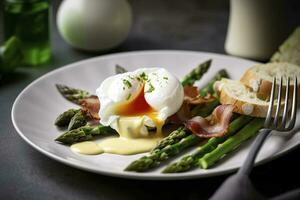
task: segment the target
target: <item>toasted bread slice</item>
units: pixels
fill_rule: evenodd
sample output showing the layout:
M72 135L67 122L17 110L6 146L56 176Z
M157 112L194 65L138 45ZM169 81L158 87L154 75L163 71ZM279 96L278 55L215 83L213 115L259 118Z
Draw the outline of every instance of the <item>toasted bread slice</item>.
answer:
M286 83L286 79L287 77L291 77L291 83L293 86L293 79L294 75L296 75L299 81L300 75L300 67L296 65L289 63L269 63L267 64L262 64L256 65L247 70L240 80L241 82L253 90L253 92L256 92L258 97L265 100L270 94L272 85L273 77L276 77L276 79L278 85L280 81L279 77L283 76L283 86L285 87Z
M218 91L220 98L221 105L222 104L230 104L235 106L234 112L246 115L257 117L265 117L267 113L269 102L261 99L257 97L256 93L252 91L239 81L235 81L227 79L222 79L221 81L217 81L214 86L216 91Z

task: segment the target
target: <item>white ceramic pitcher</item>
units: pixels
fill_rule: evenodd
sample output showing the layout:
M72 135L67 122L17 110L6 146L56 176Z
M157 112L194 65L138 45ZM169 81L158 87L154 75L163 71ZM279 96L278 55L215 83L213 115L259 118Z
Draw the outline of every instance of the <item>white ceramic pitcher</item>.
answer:
M228 29L225 45L225 49L228 54L259 60L267 60L276 50L284 38L285 28L283 1L281 0L231 0L230 5L230 13Z

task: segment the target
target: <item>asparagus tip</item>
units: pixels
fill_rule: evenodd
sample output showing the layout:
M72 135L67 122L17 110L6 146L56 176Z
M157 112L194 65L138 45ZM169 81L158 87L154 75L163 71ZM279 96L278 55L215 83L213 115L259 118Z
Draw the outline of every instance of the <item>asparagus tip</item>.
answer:
M134 162L130 164L123 170L126 171L136 171L137 168L136 163L137 162Z
M64 143L64 141L62 137L60 136L56 138L55 141L57 142Z
M163 173L175 173L176 171L173 165L170 165L166 167L162 172Z
M62 87L63 87L63 84L60 84L56 83L55 86L58 90Z

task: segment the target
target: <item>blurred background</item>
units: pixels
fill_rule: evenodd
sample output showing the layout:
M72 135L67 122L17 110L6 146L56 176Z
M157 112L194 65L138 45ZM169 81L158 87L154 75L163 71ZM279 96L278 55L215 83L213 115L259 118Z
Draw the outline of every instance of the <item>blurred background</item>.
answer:
M224 48L227 30L229 22L230 8L230 1L226 0L221 1L215 0L190 0L186 2L178 0L129 0L129 5L132 11L132 24L129 28L129 34L124 36L124 40L120 41L116 47L102 49L96 52L79 51L72 48L66 41L58 31L57 20L57 11L62 2L61 0L54 0L50 2L50 19L51 59L46 65L61 65L78 60L93 56L116 52L153 49L175 49L204 51L220 53L226 53ZM270 10L274 10L274 13L266 13L263 19L270 18L283 14L282 18L284 27L274 33L277 34L280 30L280 37L278 37L276 45L281 43L296 26L300 24L300 5L299 1L295 0L282 1L278 0L274 1L264 0L265 4L270 4ZM13 2L19 0L1 0L1 19L0 40L2 45L4 42L3 5L8 2ZM70 14L67 9L64 9L61 15L65 18L71 18ZM104 20L109 21L114 15L112 10L112 14L104 16ZM253 32L255 33L259 19L253 24ZM280 8L275 9L274 2L280 2ZM74 1L66 0L70 4L75 4L79 0ZM259 7L260 1L251 1ZM6 23L6 28L14 25ZM260 56L257 58L252 56L253 59L261 60ZM82 8L82 13L86 14L85 10L86 8ZM254 5L244 5L249 7ZM239 31L243 30L242 26ZM232 0L233 3L237 0Z

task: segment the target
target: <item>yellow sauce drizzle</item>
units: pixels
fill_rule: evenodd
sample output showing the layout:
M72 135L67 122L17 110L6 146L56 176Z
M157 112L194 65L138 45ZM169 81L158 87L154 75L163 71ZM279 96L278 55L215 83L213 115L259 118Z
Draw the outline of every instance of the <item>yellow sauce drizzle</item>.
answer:
M99 143L99 145L105 152L115 154L125 155L129 155L147 152L154 148L157 143L161 138L139 138L133 139L121 137L117 137L119 138L110 138L106 139Z
M121 137L115 137L104 139L100 142L98 144L94 142L83 142L75 144L71 146L72 151L78 153L91 155L100 154L104 152L108 153L124 155L129 155L147 152L154 148L158 142L162 139L162 130L163 122L157 120L153 120L156 125L156 133L150 136L145 136L141 135L141 130L143 127L144 117L120 117L117 126L117 130Z
M86 142L82 142L71 145L71 149L72 151L77 153L91 155L95 155L103 153L104 151L97 143L90 141L84 141Z

